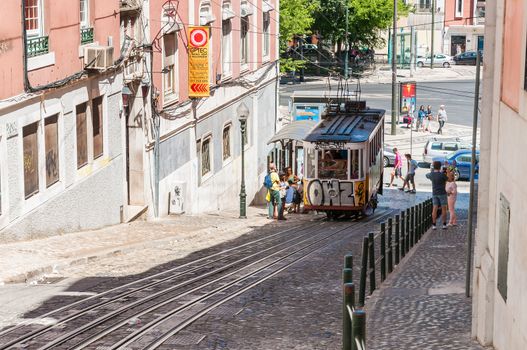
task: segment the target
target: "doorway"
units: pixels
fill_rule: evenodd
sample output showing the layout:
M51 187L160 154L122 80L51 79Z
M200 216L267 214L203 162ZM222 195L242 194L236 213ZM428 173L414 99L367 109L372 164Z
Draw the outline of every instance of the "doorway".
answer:
M145 202L144 193L144 180L143 157L143 116L141 111L140 111L134 115L132 107L130 114L128 112L126 130L126 170L128 205L133 206L143 206Z
M466 48L466 36L458 36L453 35L452 37L451 35L451 51L450 55L453 56L457 54L465 52Z

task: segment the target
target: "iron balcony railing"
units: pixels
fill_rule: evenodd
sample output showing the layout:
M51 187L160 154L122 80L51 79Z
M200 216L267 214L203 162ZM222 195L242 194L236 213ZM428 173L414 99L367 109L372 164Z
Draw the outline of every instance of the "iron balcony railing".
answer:
M47 36L41 36L43 37L28 38L27 41L27 55L28 57L32 57L45 54L49 52L49 37Z
M88 43L93 43L94 37L94 32L93 28L81 28L80 34L81 40L81 45L90 44Z

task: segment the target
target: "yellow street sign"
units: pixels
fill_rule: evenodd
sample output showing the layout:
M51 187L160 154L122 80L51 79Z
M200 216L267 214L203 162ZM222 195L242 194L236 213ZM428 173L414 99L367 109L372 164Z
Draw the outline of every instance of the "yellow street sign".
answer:
M188 29L188 56L189 88L189 97L210 97L209 71L209 27L191 26Z

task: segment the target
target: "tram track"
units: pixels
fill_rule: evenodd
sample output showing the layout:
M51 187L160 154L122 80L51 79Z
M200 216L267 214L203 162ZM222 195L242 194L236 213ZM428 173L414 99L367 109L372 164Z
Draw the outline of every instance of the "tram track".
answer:
M181 272L176 276L169 276L125 292L95 304L91 307L71 314L61 319L55 324L44 327L4 344L0 349L4 349L20 345L26 348L51 349L63 348L69 349L97 348L102 345L106 349L116 349L122 347L127 347L138 339L143 339L154 328L164 324L175 315L187 315L179 325L165 332L169 338L201 316L247 290L263 282L320 249L334 242L321 243L354 226L350 233L358 231L365 225L387 214L371 217L364 221L350 223L335 232L314 234L321 224L300 225L272 235L277 238L287 232L303 233L232 262L217 269L212 269L204 274L156 292L154 287L160 287L163 282L173 282L176 277L182 278L188 271ZM240 253L240 249L268 239L269 236L201 258L178 267L128 284L100 294L99 298L120 290L124 287L128 288L141 281L149 281L167 274L220 255L226 252L233 252L229 257ZM120 341L109 347L105 344L104 340L107 335ZM126 300L134 293L143 293L142 297L134 301ZM140 319L140 329L134 329L135 324L129 321ZM207 282L206 278L216 276L224 272L227 274ZM197 306L212 302L203 310L195 310ZM262 277L257 277L274 266L279 266ZM100 309L119 300L121 302L107 309ZM190 269L196 271L209 263L204 263L196 267ZM105 314L93 320L93 312ZM250 264L235 268L236 266L249 260ZM229 294L226 298L215 300L220 295ZM45 335L51 332L56 335L50 339ZM252 261L270 250L271 253ZM252 268L250 272L240 275L241 271L246 271ZM204 288L217 287L207 292ZM76 322L70 328L66 323ZM47 314L56 314L59 309ZM67 311L68 304L61 311ZM238 286L238 290L228 291ZM177 291L181 291L173 295L169 294ZM247 282L256 279L253 283ZM221 261L225 256L216 261ZM280 267L280 263L286 264Z
M202 269L210 269L211 264L216 263L220 263L224 260L240 254L247 250L257 250L261 247L254 244L272 244L275 238L279 240L284 238L280 237L291 232L302 232L300 231L295 231L303 228L307 230L301 236L309 235L317 227L323 223L319 221L308 225L297 225L291 228L277 232L268 236L247 242L241 245L218 252L189 262L168 270L143 278L95 295L64 306L42 315L39 318L43 319L62 314L67 314L67 316L59 318L52 324L40 326L36 329L26 329L23 336L8 340L5 338L14 332L19 333L22 327L31 326L31 322L25 322L0 332L0 349L7 349L12 346L25 340L43 333L53 328L82 316L97 309L146 290L147 292L152 288L164 283L170 283L177 279L192 273L197 273ZM135 288L134 285L138 284L146 282L146 284ZM163 275L176 273L171 275L163 277ZM210 259L220 257L211 261Z

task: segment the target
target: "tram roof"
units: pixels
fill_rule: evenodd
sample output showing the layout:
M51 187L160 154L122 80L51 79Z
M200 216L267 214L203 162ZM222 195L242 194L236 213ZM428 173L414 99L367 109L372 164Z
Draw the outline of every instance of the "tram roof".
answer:
M340 113L322 120L306 137L304 141L313 142L341 142L358 143L367 141L369 137L385 114L385 110L379 109L366 109L361 111L349 113Z

